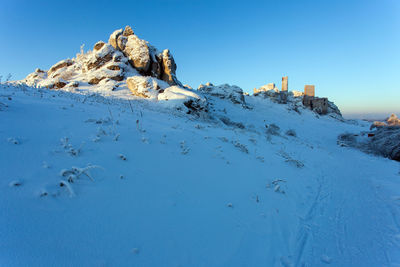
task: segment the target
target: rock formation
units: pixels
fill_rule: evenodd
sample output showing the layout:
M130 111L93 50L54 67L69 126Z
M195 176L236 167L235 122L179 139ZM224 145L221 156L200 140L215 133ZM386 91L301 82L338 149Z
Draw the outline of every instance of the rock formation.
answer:
M229 99L232 103L237 104L241 104L242 106L246 106L243 90L239 87L234 85L224 84L217 86L215 86L211 83L206 83L205 85L201 84L198 88L199 91L210 95L215 96L221 99Z

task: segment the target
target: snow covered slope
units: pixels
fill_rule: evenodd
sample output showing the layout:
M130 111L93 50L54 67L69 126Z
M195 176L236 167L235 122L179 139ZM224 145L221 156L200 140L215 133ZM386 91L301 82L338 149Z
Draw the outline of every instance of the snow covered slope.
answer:
M320 116L306 109L300 109L300 113L286 105L280 105L267 98L244 96L245 105L233 97L207 96L209 113L187 114L163 103L156 103L126 94L122 97L93 94L76 94L60 91L2 85L0 89L0 266L400 266L400 178L398 162L365 154L357 150L337 145L337 136L344 132L360 132L369 126L360 121L341 121L330 116Z

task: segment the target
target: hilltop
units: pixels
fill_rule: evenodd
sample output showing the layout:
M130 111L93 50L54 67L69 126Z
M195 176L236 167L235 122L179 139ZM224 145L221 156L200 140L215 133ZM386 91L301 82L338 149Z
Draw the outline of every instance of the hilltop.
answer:
M398 162L362 152L337 142L342 133L357 133L369 130L370 123L358 120L345 120L332 102L323 100L326 109L305 105L303 93L262 86L252 95L247 95L238 86L205 84L195 89L181 83L176 75L177 66L169 49L161 52L135 35L129 26L111 34L108 43L98 41L92 50L57 63L47 71L38 69L24 80L0 85L0 174L0 192L1 226L0 265L11 266L306 266L391 266L399 265L400 231L400 172Z

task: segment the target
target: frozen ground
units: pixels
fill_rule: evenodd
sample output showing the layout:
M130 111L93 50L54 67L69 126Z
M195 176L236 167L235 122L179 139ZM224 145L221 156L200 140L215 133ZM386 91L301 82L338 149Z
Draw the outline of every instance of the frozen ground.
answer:
M229 119L243 124L245 128L227 126L216 120L196 118L153 103L121 100L52 91L1 86L0 94L0 266L400 266L400 167L398 162L362 153L357 150L337 145L337 136L344 132L359 132L369 127L361 122L341 122L329 117L318 117L308 110L298 114L268 100L246 97L246 101L254 109L244 109L221 100L218 105L225 106ZM271 122L281 127L278 132L265 129ZM297 137L285 135L288 129L293 129ZM88 171L82 169L92 165Z

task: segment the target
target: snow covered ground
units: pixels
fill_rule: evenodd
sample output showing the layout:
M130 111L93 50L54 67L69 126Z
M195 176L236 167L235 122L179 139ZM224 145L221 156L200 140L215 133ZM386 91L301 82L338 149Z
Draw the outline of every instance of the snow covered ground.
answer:
M344 122L306 110L299 114L267 99L246 96L246 103L253 109L246 109L223 100L213 99L232 122L240 122L245 127L228 126L213 118L198 118L175 111L164 105L135 99L131 101L22 87L0 86L0 266L400 266L400 162L366 154L354 149L337 145L337 135L346 132L360 132L370 126L360 121Z

